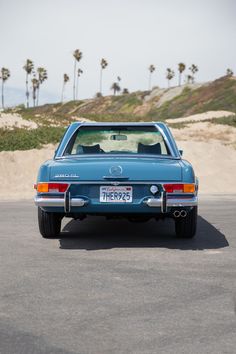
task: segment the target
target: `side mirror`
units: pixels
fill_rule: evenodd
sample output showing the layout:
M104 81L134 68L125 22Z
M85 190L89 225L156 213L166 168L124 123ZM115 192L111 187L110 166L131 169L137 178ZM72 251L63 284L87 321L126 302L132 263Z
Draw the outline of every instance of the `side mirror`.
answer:
M183 150L181 149L180 148L179 152L182 157L183 154Z

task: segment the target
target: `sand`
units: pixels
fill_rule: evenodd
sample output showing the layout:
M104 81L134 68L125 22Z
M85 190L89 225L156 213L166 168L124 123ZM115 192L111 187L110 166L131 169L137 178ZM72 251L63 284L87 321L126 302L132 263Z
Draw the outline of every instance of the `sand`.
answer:
M180 129L176 129L172 128L171 130L174 136L177 141L188 141L191 149L191 145L190 141L200 142L198 141L209 142L214 145L214 141L217 141L224 145L229 145L236 148L236 128L232 127L233 126L219 124L215 124L208 122L198 122L193 124L189 124L184 128Z
M192 122L195 121L202 121L211 119L216 118L220 118L224 117L235 116L235 113L228 111L209 111L204 113L199 114L195 114L187 117L179 118L167 119L166 122L169 123Z
M16 128L14 127L20 128L31 129L35 129L38 127L36 123L32 121L24 120L19 114L13 113L7 114L9 113L0 113L0 128L11 129Z
M5 200L32 199L34 194L33 184L36 182L37 175L39 167L44 161L53 157L54 151L55 149L51 144L43 149L36 150L36 149L26 151L0 152L0 196L1 200Z

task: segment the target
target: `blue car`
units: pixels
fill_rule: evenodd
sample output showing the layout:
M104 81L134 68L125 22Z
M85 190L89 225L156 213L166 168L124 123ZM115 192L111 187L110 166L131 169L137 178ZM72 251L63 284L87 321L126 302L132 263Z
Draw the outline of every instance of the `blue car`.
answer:
M197 228L198 182L191 164L182 158L169 128L163 123L95 123L77 122L71 124L66 131L56 151L53 159L47 161L40 167L37 180L35 202L38 207L38 220L40 233L45 238L57 237L61 229L61 221L63 217L67 217L82 220L88 215L104 216L111 218L123 217L131 221L146 221L152 218L158 220L166 218L173 218L175 222L175 229L177 237L186 238L193 238Z

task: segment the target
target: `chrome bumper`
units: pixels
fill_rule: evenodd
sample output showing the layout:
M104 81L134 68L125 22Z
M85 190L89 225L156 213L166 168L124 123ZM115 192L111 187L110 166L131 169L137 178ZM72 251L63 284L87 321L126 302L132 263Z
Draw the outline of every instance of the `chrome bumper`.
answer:
M199 197L195 196L191 198L168 198L168 196L167 195L166 202L166 207L177 207L196 206L198 203L198 198ZM143 202L150 207L162 207L163 205L163 198L150 198L147 200Z
M87 201L81 198L73 198L69 199L69 204L70 205L66 206L66 199L64 198L52 198L37 196L35 196L34 201L36 206L43 207L64 207L65 211L70 211L70 208L71 207L82 207L87 204ZM69 210L65 210L68 209L69 209Z

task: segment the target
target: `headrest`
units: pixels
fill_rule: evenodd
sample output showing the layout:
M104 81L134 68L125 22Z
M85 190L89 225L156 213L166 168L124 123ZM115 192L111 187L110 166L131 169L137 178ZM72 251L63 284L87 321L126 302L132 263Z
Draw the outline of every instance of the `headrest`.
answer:
M138 153L151 154L161 154L161 147L160 143L157 143L153 145L145 145L141 143L139 143L138 146Z
M95 154L100 153L100 146L99 144L95 144L97 145L89 146L77 145L76 152L76 154Z

